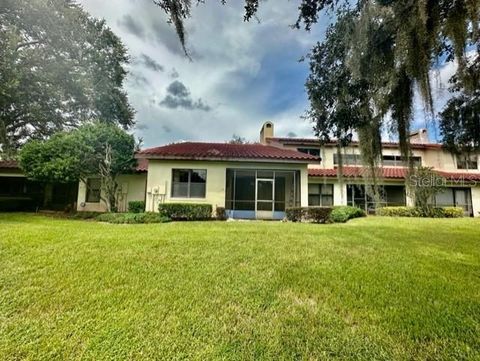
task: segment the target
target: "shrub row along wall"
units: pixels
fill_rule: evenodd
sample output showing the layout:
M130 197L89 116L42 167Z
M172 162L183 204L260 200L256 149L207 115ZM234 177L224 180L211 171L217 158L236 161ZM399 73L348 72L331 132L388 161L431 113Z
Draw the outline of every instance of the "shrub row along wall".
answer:
M424 209L417 207L384 207L377 210L377 215L383 216L398 217L418 217L441 218L459 218L464 216L464 210L459 207L436 207L432 208Z
M333 223L344 223L351 219L366 216L365 212L360 208L348 206L337 206L333 207L302 207L288 208L286 211L286 216L287 220L294 222Z
M180 203L165 203L159 205L159 213L163 216L169 218L173 220L183 221L200 220L207 220L212 218L212 205L208 204L181 203Z

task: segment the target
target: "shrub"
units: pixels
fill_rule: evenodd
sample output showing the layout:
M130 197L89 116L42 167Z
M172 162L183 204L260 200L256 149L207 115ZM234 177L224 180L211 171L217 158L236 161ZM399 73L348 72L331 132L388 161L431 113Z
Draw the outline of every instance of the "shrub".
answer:
M143 201L132 201L128 202L128 211L131 213L143 213L145 210L145 202Z
M182 203L164 203L159 205L159 213L163 216L173 220L189 221L196 220L204 220L211 219L212 215L212 205L208 204Z
M216 207L216 219L222 221L224 221L228 219L226 211L224 207Z
M332 207L294 207L286 209L286 219L292 222L300 222L304 221L316 223L325 223L329 222L330 218L330 214L332 211Z
M96 218L97 221L110 223L117 224L132 224L155 223L164 223L169 221L169 219L160 215L161 214L150 212L145 213L106 213L98 215Z
M330 220L330 215L332 211L332 207L310 207L306 208L306 219L314 223L328 223Z
M415 207L397 206L399 207L384 207L377 209L376 214L380 216L399 217L421 217L422 213L420 209Z
M332 211L330 215L330 221L337 223L344 223L353 218L365 217L366 215L365 211L357 207L347 206L335 206Z
M31 211L35 211L38 207L38 203L31 199L11 198L4 198L0 200L0 212L8 212Z
M460 218L464 216L464 212L463 208L459 207L444 207L444 214L446 218Z
M303 220L305 211L305 208L299 207L292 207L286 209L286 218L288 221L295 222L300 222Z
M440 218L456 218L463 217L464 213L463 209L459 207L432 207L425 209L418 207L384 207L377 210L377 215L395 217L417 217Z
M96 219L98 216L103 214L102 212L83 211L79 211L70 214L69 213L67 217L73 219L78 219L85 220L92 219Z

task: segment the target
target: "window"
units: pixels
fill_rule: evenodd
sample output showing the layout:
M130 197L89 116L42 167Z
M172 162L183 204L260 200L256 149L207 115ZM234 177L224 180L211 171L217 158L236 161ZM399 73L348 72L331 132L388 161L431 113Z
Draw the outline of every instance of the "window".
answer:
M206 170L184 169L172 169L172 190L171 195L175 198L205 198L206 194L206 178L207 172Z
M302 153L308 154L313 156L320 157L320 149L314 148L298 148L298 151Z
M309 206L333 206L333 184L309 184Z
M464 155L462 156L457 156L457 169L478 169L478 163L477 156L475 155Z
M382 158L384 167L385 166L403 166L405 165L402 156L394 155L384 155ZM421 162L421 157L417 156L416 156L411 157L411 158L413 162L414 166L421 166L422 160Z
M343 165L361 165L361 158L359 154L342 154L342 157ZM338 154L336 152L334 155L334 164L337 165L339 164Z
M96 203L100 202L101 182L102 181L98 178L90 178L87 179L87 183L86 202L92 203Z

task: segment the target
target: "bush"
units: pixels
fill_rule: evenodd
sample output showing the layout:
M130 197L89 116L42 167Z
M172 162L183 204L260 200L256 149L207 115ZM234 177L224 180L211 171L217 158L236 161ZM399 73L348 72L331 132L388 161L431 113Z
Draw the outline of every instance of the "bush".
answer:
M445 219L446 218L460 218L464 216L464 212L463 208L459 207L443 207Z
M39 206L35 200L27 198L24 199L20 198L2 198L0 201L0 212L8 212L31 211L35 211Z
M128 202L128 212L133 213L141 213L145 212L145 202L143 201L132 201Z
M224 207L216 207L216 219L220 221L224 221L228 219L226 211Z
M286 209L286 218L288 221L295 222L301 222L304 218L305 208L299 207L292 207Z
M419 209L421 208L413 207L399 206L397 207L384 207L377 209L376 214L380 216L397 217L421 217L423 212Z
M286 217L288 221L295 222L300 222L304 221L316 223L325 223L329 222L332 209L331 207L293 207L286 209Z
M104 222L116 224L133 224L156 223L164 223L169 221L169 219L160 215L161 214L150 212L145 213L107 213L101 214L96 217L96 220L100 222Z
M164 203L159 205L159 213L164 217L174 220L184 221L203 220L207 220L212 218L212 205L208 204L182 203Z
M433 207L425 209L418 207L384 207L377 210L377 215L383 216L398 217L417 217L440 218L458 218L464 216L464 212L462 208L458 207Z
M335 223L344 223L353 218L365 217L366 215L365 211L357 207L347 206L335 206L332 211L330 215L330 221L334 222Z
M328 223L330 220L330 216L332 212L333 209L330 207L308 207L306 210L306 219L314 223Z
M78 219L85 220L92 219L96 219L98 216L104 214L101 212L83 211L79 211L67 215L68 218L73 219Z

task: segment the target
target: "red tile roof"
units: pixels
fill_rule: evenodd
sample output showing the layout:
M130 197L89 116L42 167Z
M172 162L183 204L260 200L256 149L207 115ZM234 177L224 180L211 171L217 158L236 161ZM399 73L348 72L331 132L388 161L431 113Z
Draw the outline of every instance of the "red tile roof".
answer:
M480 182L480 172L473 173L459 172L448 172L435 170L436 173L450 181ZM398 167L381 167L382 174L382 178L389 179L405 179L408 174L408 168ZM338 172L338 168L331 169L311 168L309 171L309 177L337 177ZM343 176L349 178L360 177L366 173L366 169L362 167L343 167Z
M17 161L13 160L0 160L0 169L19 169L19 166Z
M300 138L278 137L271 137L266 139L268 140L284 144L295 145L313 145L320 146L320 141L316 138ZM442 144L436 143L418 143L412 142L411 145L412 149L440 149L443 147ZM396 142L382 142L382 146L385 148L398 148L399 144ZM327 146L337 146L337 141L333 140L325 144ZM359 141L353 141L349 144L354 147L359 145Z
M140 158L142 159L137 159L137 165L135 171L138 172L147 172L148 170L148 159Z
M137 158L158 159L174 159L197 160L252 160L306 162L304 163L319 161L318 157L291 150L260 144L239 144L217 143L186 142L182 143L177 143L164 146L146 149L137 153Z

